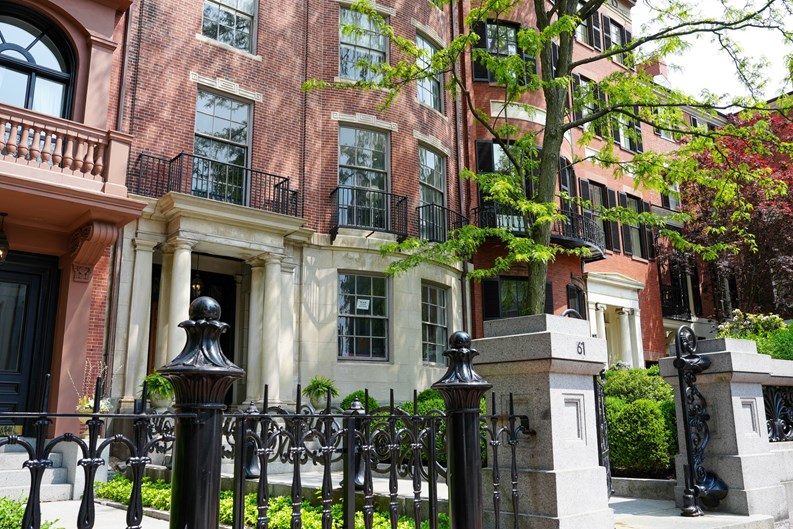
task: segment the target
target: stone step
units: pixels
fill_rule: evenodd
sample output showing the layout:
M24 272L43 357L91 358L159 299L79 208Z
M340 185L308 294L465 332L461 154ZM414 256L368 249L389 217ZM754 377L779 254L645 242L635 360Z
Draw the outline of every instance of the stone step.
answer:
M15 452L0 452L0 473L9 470L15 470L22 469L24 462L30 459L26 451ZM51 453L49 458L53 463L53 468L60 468L62 465L62 454L58 453Z
M41 486L41 502L62 501L71 500L72 496L72 484L53 484ZM9 497L15 499L23 499L28 497L29 493L29 486L10 486L8 487L0 487L0 497Z
M29 487L30 481L30 473L27 468L22 470L7 470L0 472L0 488L5 487ZM52 468L44 471L42 478L42 485L61 484L67 483L68 479L68 471L64 468Z

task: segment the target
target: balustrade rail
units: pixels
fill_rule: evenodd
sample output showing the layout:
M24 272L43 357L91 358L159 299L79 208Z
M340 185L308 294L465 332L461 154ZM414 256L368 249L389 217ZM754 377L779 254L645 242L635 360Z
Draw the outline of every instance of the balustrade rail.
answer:
M453 230L457 230L468 224L468 219L456 212L440 205L432 204L427 204L416 208L418 219L418 229L419 237L428 241L441 243L446 241Z
M290 188L290 182L288 178L183 152L171 159L142 154L128 176L128 186L131 192L145 196L159 198L168 192L173 191L292 216L300 216L298 192Z
M79 123L38 113L0 103L0 124L2 131L0 138L0 155L4 160L33 165L44 169L55 170L93 180L107 181L108 175L106 159L112 140L112 133L108 131L86 126ZM128 146L130 140L125 140Z
M331 237L335 238L339 228L346 227L393 233L400 239L407 237L408 230L407 221L407 197L373 189L344 186L339 186L332 191L330 195L332 206Z

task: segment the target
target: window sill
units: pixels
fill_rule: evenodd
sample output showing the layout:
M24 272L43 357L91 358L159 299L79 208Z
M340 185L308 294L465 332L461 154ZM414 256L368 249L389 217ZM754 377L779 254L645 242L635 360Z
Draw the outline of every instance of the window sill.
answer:
M634 261L645 264L649 264L649 260L645 258L634 256L636 255L631 255L631 260Z
M194 35L198 41L235 53L247 58L258 61L262 61L262 56L253 54L248 52L220 42L198 33Z
M362 362L371 363L376 363L381 364L390 362L389 358L381 359L361 357L351 357L337 356L337 361L344 363L358 363Z
M333 83L339 85L348 85L352 86L359 81L343 78L337 76L333 78ZM382 92L388 92L388 89L381 87L376 86L369 90L374 90Z

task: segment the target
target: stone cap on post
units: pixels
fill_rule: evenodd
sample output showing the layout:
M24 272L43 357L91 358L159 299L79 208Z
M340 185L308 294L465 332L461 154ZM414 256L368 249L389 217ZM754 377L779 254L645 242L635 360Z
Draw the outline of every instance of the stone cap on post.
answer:
M220 321L221 311L219 303L211 297L203 296L195 299L190 305L189 312L190 319L178 324L187 333L187 341L181 353L168 364L157 370L174 385L176 409L188 405L192 407L225 407L224 401L226 393L234 381L243 377L245 371L233 363L223 354L219 341L220 335L228 330L229 325Z
M475 339L475 346L486 358L485 363L489 365L519 362L529 362L521 369L575 374L596 375L606 366L608 359L606 341L591 336L590 321L543 314L485 322L485 338Z
M697 354L705 357L711 362L707 370L697 374L697 383L709 383L715 381L728 381L744 383L768 383L772 370L773 360L770 356L758 353L755 342L750 340L726 338L697 341ZM674 364L675 357L666 357L659 360L660 375L673 385L677 384L677 370Z

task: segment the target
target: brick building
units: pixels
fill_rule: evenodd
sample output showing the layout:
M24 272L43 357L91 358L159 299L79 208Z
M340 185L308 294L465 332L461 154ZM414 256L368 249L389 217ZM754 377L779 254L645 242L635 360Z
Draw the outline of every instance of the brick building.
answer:
M0 212L5 214L3 227L10 249L0 265L0 359L0 409L11 411L40 409L45 393L45 375L50 372L49 411L73 413L80 395L92 394L92 383L82 384L85 377L99 376L104 355L110 280L111 252L120 228L138 216L144 204L128 197L125 185L131 139L117 123L121 57L119 19L129 1L66 0L57 2L5 2L0 5L0 116L3 134L0 138ZM58 420L56 431L76 430L76 420Z
M96 374L86 367L106 361L111 372L111 394L127 407L145 375L178 354L185 341L178 323L186 319L190 299L200 294L216 297L232 330L223 337L224 352L247 371L247 379L235 386L231 401L261 400L265 383L272 401L293 401L293 387L318 373L335 378L342 393L369 386L379 398L391 386L400 400L437 379L443 369L442 351L450 331L466 328L481 336L482 320L519 314L523 279L519 269L487 282L468 284L462 266L424 265L396 278L383 275L391 258L378 253L380 244L413 235L438 242L464 221L497 226L514 220L481 199L474 185L457 178L463 166L490 171L501 161L497 146L443 90L443 75L409 85L391 107L381 110L384 92L335 89L304 92L303 83L311 79L340 82L371 78L357 60L394 61L401 58L389 40L371 31L369 19L350 10L347 0L277 4L268 0L122 1L56 0L0 6L0 30L43 35L47 64L0 50L4 78L0 106L6 129L0 165L0 205L12 253L0 270L4 298L20 301L18 273L35 268L46 281L40 303L47 325L24 328L33 344L12 408L38 394L46 371L56 374L51 401L67 412ZM561 257L549 268L547 310L557 314L574 307L592 322L592 333L608 339L611 360L641 365L665 354L667 333L681 321L708 315L707 303L696 305L702 281L654 260L652 233L642 227L604 223L592 212L567 208L568 221L554 226L553 243L591 248L591 259ZM441 9L426 0L385 0L374 5L399 34L431 52L451 41L470 5L465 2ZM620 204L642 211L674 206L660 196L644 192L589 164L560 164L560 189L606 205ZM584 54L630 36L630 3L609 4L580 32L575 54ZM498 88L467 57L461 67L477 105L495 114L505 110ZM628 159L637 149L674 149L674 143L641 125L643 142L620 141L620 156ZM531 94L526 106L505 111L525 128L542 124L542 96ZM625 67L618 62L594 63L577 74L579 84ZM491 23L508 32L532 21L532 12L516 12L514 20ZM486 267L500 250L489 242L472 264ZM566 161L583 156L575 132L565 143ZM14 314L0 321L11 329L39 316ZM364 30L352 35L339 28L352 21ZM12 363L21 348L1 351ZM19 42L29 56L37 46ZM69 376L85 388L71 389Z

